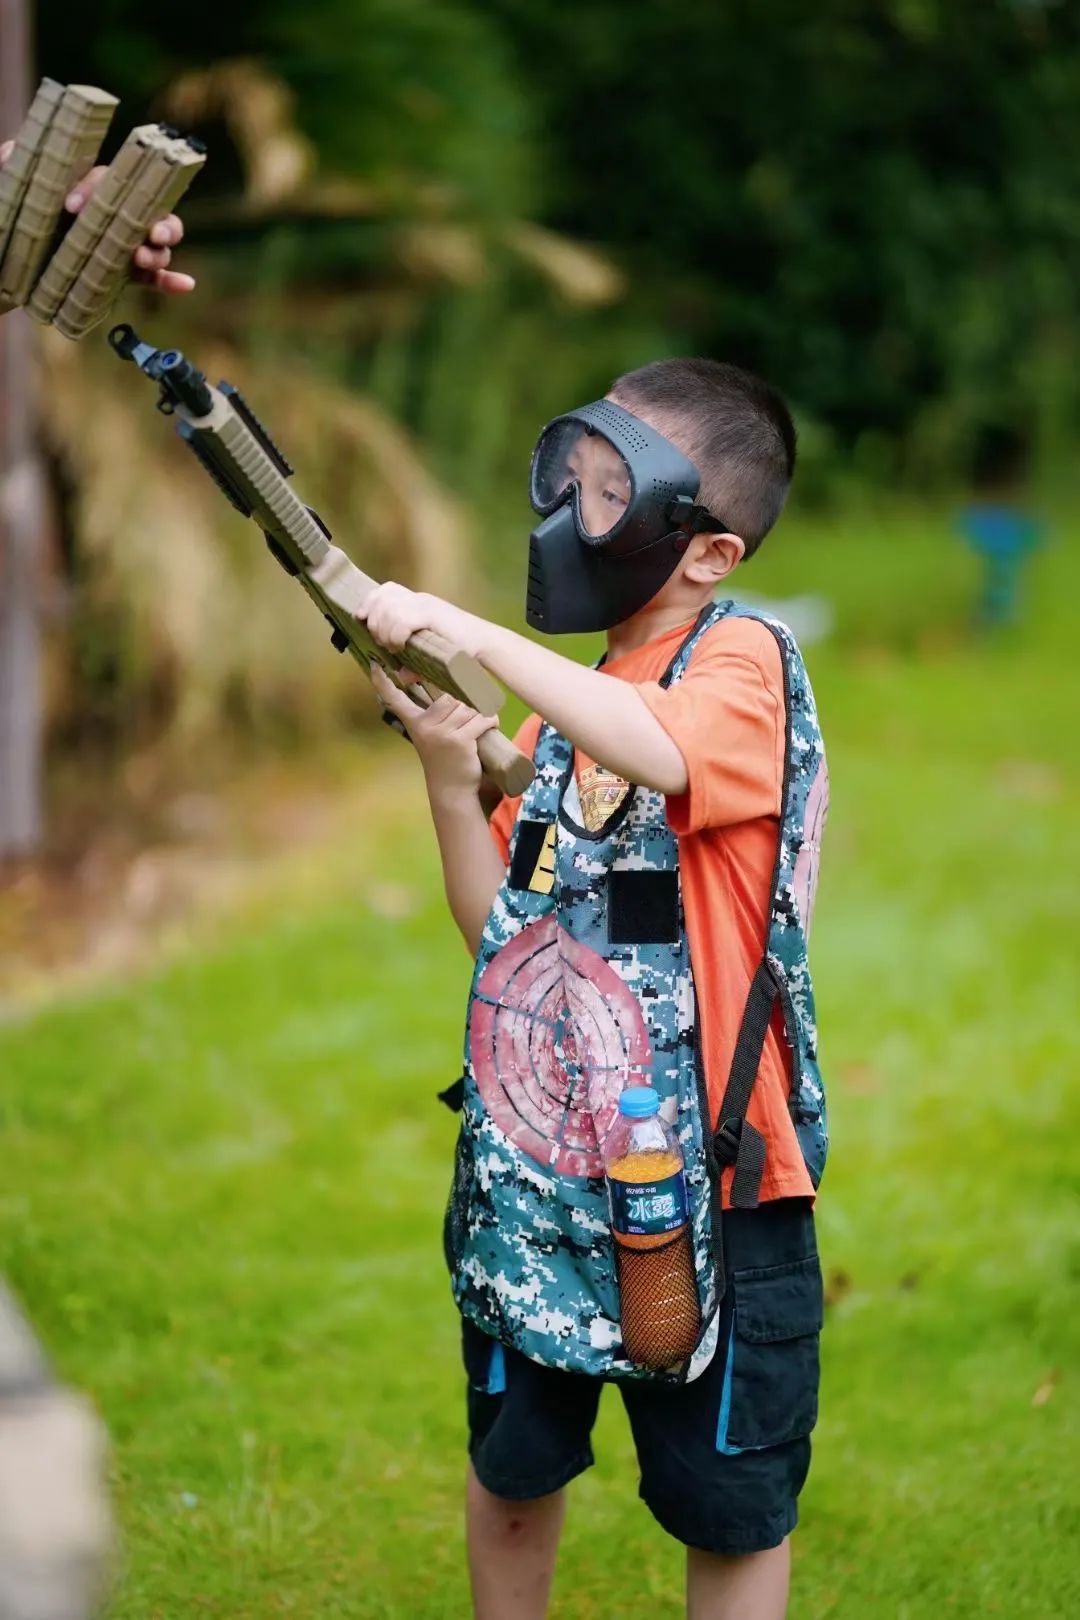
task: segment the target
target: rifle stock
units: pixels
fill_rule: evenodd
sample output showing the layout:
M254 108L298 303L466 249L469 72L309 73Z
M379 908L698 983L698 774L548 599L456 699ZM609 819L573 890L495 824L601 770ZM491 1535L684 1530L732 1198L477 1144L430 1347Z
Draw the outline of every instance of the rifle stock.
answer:
M215 388L176 350L161 351L141 342L130 326L120 325L108 334L111 347L161 385L160 409L177 417L179 434L236 509L258 523L277 562L301 584L331 626L331 640L337 651L348 651L366 671L375 662L420 705L427 707L442 690L481 713L496 715L505 698L499 686L470 654L429 630L418 633L397 653L379 645L356 615L377 584L337 546L322 519L299 499L288 481L293 469L241 395L226 382ZM483 768L505 794L519 795L533 778L532 762L495 728L479 739L478 752ZM403 666L421 679L404 683L397 676Z

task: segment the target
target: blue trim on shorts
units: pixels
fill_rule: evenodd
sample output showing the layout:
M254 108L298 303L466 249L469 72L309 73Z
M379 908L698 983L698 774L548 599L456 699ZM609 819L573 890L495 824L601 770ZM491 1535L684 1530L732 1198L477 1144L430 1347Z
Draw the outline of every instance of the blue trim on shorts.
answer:
M500 1395L506 1392L506 1372L504 1348L501 1342L493 1341L486 1390L487 1395Z
M728 1340L725 1370L718 1419L716 1441L716 1450L723 1455L731 1456L741 1454L742 1448L728 1444L727 1434L730 1414L733 1374L735 1326L733 1314Z

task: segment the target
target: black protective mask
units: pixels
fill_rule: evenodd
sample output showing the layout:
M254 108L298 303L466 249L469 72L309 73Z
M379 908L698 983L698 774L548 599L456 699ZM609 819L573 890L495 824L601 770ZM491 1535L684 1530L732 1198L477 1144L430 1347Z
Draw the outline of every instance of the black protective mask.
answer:
M531 627L553 634L606 630L631 616L653 598L672 575L695 532L729 532L727 524L695 503L701 477L692 461L647 424L608 400L600 400L554 419L542 430L531 460L530 501L543 520L531 533L526 612Z

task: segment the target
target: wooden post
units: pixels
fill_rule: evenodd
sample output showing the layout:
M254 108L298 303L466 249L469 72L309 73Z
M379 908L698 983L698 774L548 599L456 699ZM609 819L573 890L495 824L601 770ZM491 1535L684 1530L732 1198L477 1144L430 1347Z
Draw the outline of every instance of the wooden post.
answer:
M23 309L0 317L0 862L34 852L42 836L42 708L39 617L41 540L45 513L43 468L39 449L32 329ZM0 0L0 139L12 135L21 122L31 98L31 38L28 0Z

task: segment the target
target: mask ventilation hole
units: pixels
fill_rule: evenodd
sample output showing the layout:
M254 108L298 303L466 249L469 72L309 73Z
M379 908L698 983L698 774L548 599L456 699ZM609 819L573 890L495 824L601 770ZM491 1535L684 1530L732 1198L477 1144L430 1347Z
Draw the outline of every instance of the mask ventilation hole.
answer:
M602 424L607 424L616 429L634 451L648 450L648 440L625 419L621 410L605 402L597 402L591 409Z

